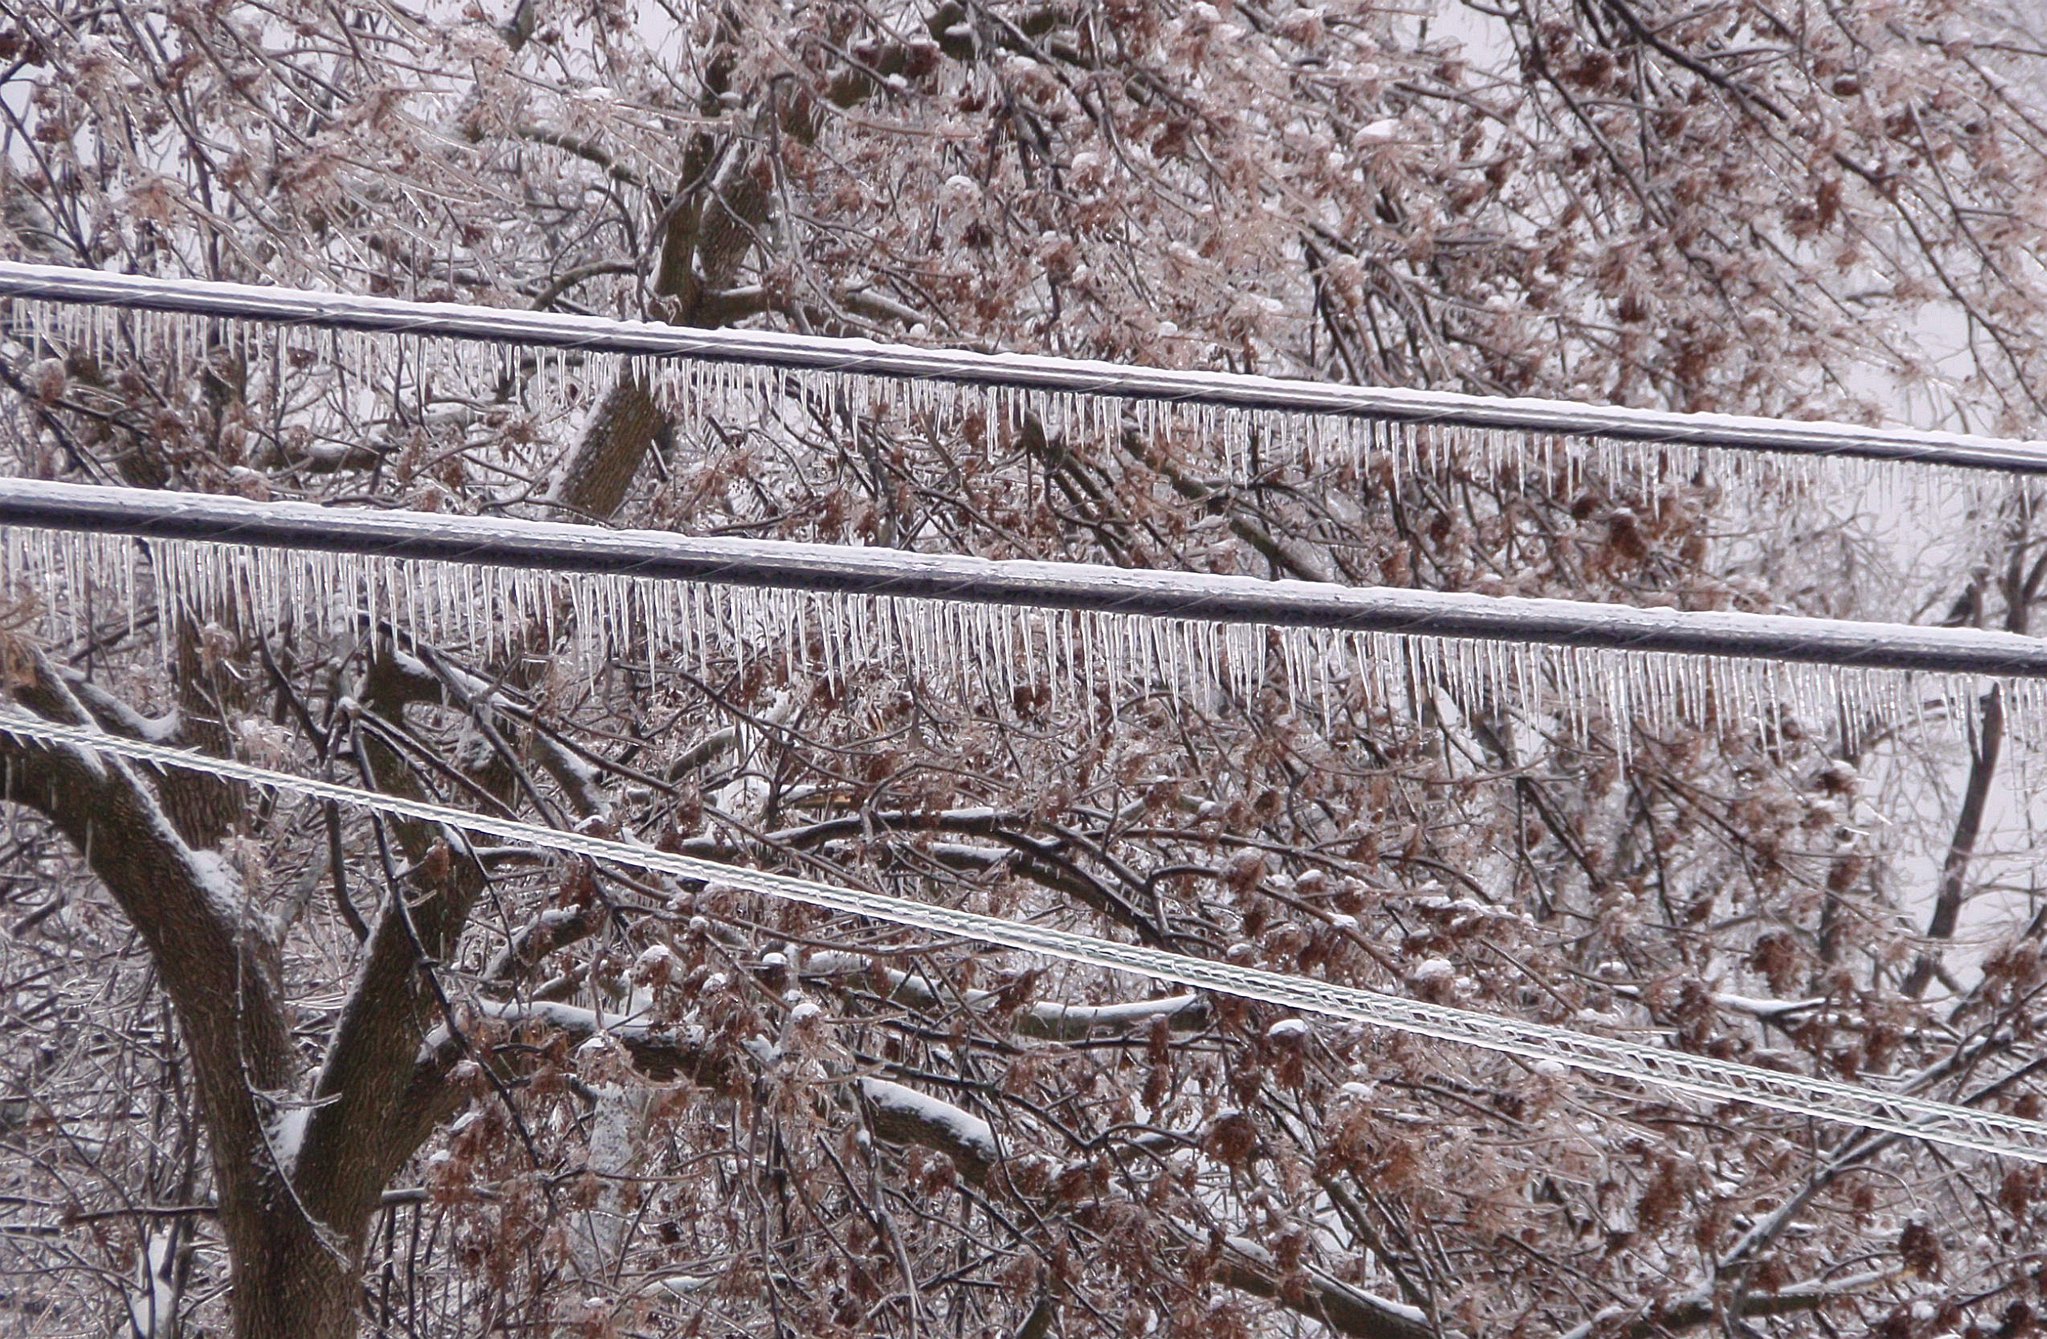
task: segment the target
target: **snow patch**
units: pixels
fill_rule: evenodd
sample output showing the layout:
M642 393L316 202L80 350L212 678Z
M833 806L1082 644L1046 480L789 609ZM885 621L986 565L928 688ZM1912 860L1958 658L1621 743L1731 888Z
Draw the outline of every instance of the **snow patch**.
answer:
M129 1296L127 1302L134 1335L141 1339L170 1334L175 1330L177 1291L175 1284L175 1234L170 1229L150 1232L136 1267L136 1293Z
M871 1077L860 1079L862 1096L879 1111L909 1118L921 1125L940 1130L955 1145L969 1150L982 1161L992 1164L1000 1160L1000 1147L988 1122L956 1106L891 1081Z
M298 1104L280 1110L274 1115L270 1133L270 1145L280 1170L288 1176L294 1172L311 1114L314 1108L311 1104Z

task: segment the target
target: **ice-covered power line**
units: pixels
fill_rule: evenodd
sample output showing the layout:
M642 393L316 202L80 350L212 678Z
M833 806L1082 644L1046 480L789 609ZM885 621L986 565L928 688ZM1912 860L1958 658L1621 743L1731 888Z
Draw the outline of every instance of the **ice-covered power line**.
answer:
M628 843L336 784L6 711L0 714L0 732L53 748L89 750L151 765L176 767L443 826L452 834L475 834L739 889L898 925L1245 998L1325 1017L1466 1045L1713 1101L1730 1101L2047 1164L2047 1123L1920 1097L1760 1067L1158 949L696 858Z
M648 359L678 359L804 373L934 382L1103 401L1125 400L1244 413L1359 418L1390 425L1422 425L1539 435L1568 445L1576 439L1801 456L1897 461L2033 475L2047 473L2047 442L1714 414L1680 414L1558 401L1332 384L1227 373L1162 369L1042 356L924 348L852 339L733 329L710 330L593 317L125 274L0 261L0 297L327 330L430 337ZM1687 473L1689 461L1670 463L1670 473Z
M0 480L0 582L33 590L58 628L83 633L84 610L177 603L201 617L351 632L366 615L438 644L509 650L527 627L555 628L584 658L705 666L710 656L782 656L793 669L845 675L874 667L975 684L998 704L1041 685L1092 700L1098 683L1196 694L1226 684L1242 700L1278 668L1280 686L1306 705L1347 699L1354 687L1381 705L1442 686L1467 704L1484 695L1626 730L1815 713L1829 720L1905 723L1935 702L1941 715L2002 680L2019 724L2047 715L2047 641L1999 631L1867 623L1718 611L1695 612L1051 562L1019 561L451 515L367 510L31 480Z
M0 479L0 526L191 541L224 547L223 591L261 580L255 564L238 560L233 546L486 566L537 571L1215 622L1777 661L1875 669L2047 679L2047 640L1995 630L1907 625L1720 611L1680 611L1544 598L1509 597L1035 560L998 560L893 549L623 530L542 521L359 509L47 481ZM17 568L29 561L17 545L12 562Z

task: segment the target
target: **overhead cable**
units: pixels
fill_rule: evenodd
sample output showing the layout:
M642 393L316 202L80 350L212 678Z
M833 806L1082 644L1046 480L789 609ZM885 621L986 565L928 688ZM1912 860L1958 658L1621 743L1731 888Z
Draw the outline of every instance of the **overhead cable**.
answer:
M563 523L358 509L105 486L0 479L0 527L19 527L595 575L1261 625L1780 661L1864 668L2047 678L2047 640L1994 630L1904 625L1719 611L1691 612L1572 601L1331 584L1076 563L987 559L889 549L597 528Z
M1717 1102L1736 1102L2031 1162L2047 1163L2047 1122L1730 1061L1261 969L1253 968L775 873L746 869L579 832L565 831L267 769L8 711L0 714L0 732L49 747L83 749L147 764L179 768L443 826L457 837L469 833L742 890L879 921L1258 1001L1323 1017L1464 1045Z
M2032 475L2047 473L2047 442L1845 424L1711 414L1682 414L1550 400L1334 384L1219 372L1178 370L1022 354L927 348L865 340L736 329L705 329L586 316L118 273L0 261L0 296L346 331L432 336L528 347L740 364L802 372L828 372L1248 410L1367 418L1390 423L1438 425L1795 455L1901 461Z

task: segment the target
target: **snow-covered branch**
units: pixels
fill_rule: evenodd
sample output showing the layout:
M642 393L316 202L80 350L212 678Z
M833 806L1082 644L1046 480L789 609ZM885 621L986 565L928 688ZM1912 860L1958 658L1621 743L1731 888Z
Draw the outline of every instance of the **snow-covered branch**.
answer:
M1293 1278L1284 1277L1267 1249L1245 1237L1231 1236L1222 1243L1216 1273L1218 1280L1232 1288L1282 1303L1319 1320L1338 1333L1363 1339L1442 1339L1442 1334L1419 1309L1347 1284L1320 1269L1305 1267Z
M1019 1034L1046 1040L1072 1041L1092 1035L1124 1035L1150 1027L1154 1019L1165 1018L1173 1031L1195 1031L1208 1023L1209 1011L1202 995L1181 994L1154 999L1122 1001L1096 1005L1071 1004L1053 1000L1032 1001L1015 1010L1014 1027ZM865 955L841 952L811 954L804 962L802 975L814 979L829 979L878 971L888 984L889 999L928 1012L957 1002L972 1010L990 1010L1000 1005L1000 992L971 988L952 997L940 992L925 976L875 963Z
M518 1001L510 1002L481 1002L477 1007L485 1015L504 1022L534 1022L584 1042L600 1038L614 1039L628 1051L636 1068L649 1077L664 1081L696 1075L704 1058L706 1041L700 1030L657 1027L640 1016L605 1016L592 1009L549 1001ZM422 1049L423 1055L441 1045L446 1030L437 1030Z
M875 1132L890 1143L924 1145L946 1153L969 1183L983 1185L1004 1154L989 1122L955 1105L894 1082L872 1077L859 1080L860 1094L869 1107Z

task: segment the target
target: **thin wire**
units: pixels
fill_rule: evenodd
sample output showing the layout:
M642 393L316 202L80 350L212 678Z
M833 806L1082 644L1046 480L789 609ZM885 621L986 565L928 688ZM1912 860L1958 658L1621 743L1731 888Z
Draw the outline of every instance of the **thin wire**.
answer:
M362 331L444 337L495 343L665 357L1243 409L1361 417L1401 423L1451 425L1775 453L1905 461L2026 474L2047 474L2047 442L1729 415L1685 414L1544 400L1342 385L1203 371L1179 371L1042 356L921 348L870 341L732 329L706 330L586 316L447 304L186 279L114 274L76 268L0 262L0 296Z
M80 748L142 762L171 766L446 826L458 837L465 831L593 859L625 864L890 923L1259 1001L1323 1016L1563 1066L1718 1102L1730 1101L2047 1165L2047 1123L1660 1048L1150 948L650 849L636 845L354 788L7 712L0 712L0 732L51 746Z
M493 517L362 510L130 488L0 479L0 526L612 576L1243 624L1818 664L1876 669L2047 678L2047 640L1997 630L1891 624L1721 611L1646 609L1588 602L1333 584L1078 563L1007 560L771 540L694 536Z

